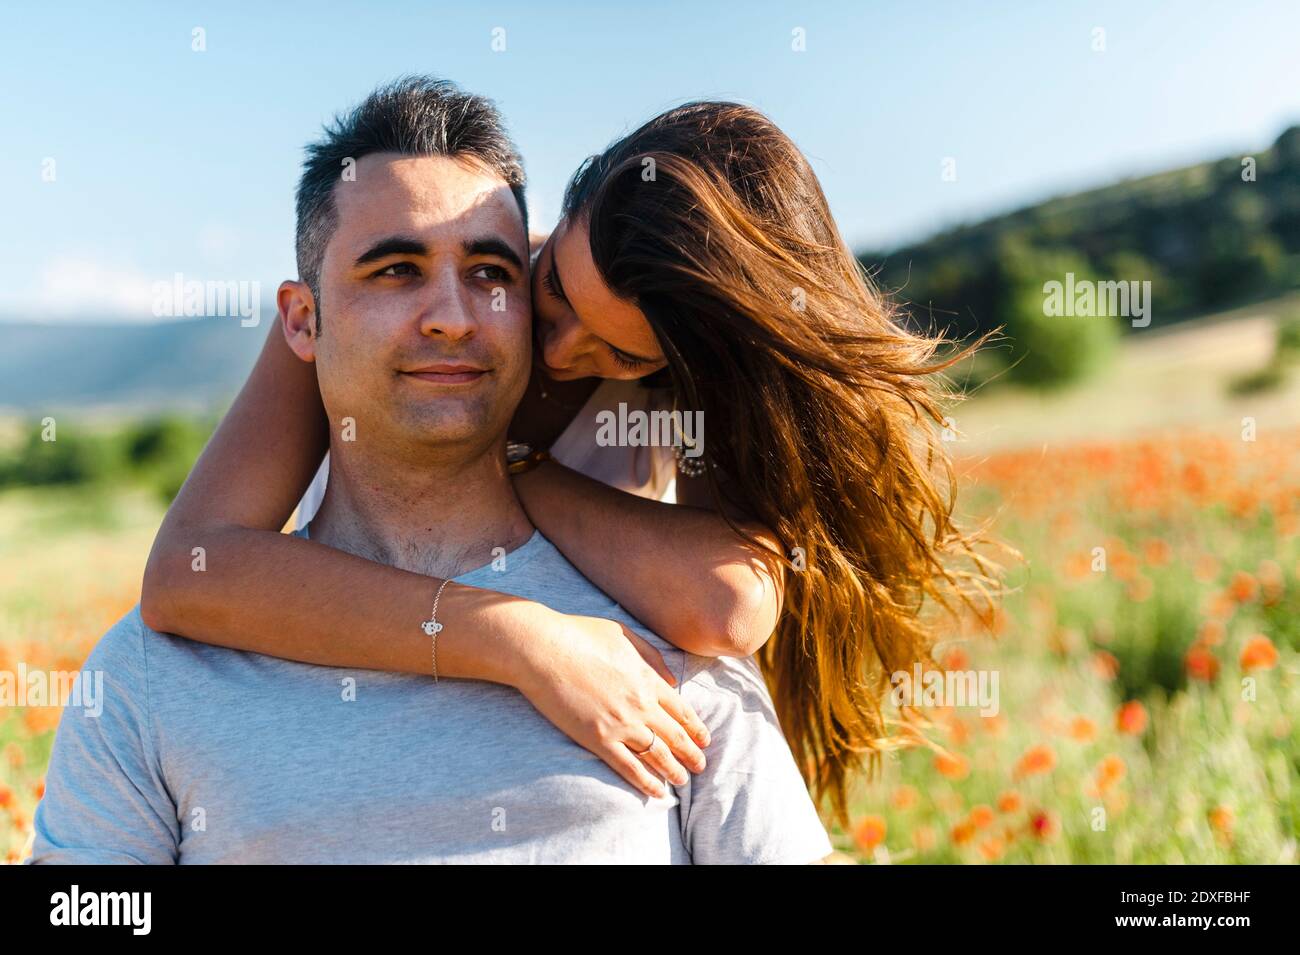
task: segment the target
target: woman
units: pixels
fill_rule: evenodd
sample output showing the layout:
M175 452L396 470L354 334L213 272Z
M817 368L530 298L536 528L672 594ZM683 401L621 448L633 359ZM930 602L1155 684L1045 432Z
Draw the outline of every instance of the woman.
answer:
M686 651L704 655L758 655L789 742L819 803L828 794L841 821L852 773L889 743L881 705L889 674L929 660L923 598L968 600L981 575L955 571L951 558L972 555L971 540L953 526L950 471L928 425L941 420L932 375L960 358L935 359L942 342L906 331L868 283L838 233L816 177L794 144L764 116L742 105L704 102L670 110L586 162L568 186L560 224L537 255L533 276L537 368L512 427L512 438L551 451L553 459L516 476L517 491L531 520L580 570L650 628ZM329 445L312 368L294 358L275 330L249 380L166 517L147 568L141 610L148 626L204 641L324 665L429 672L427 639L412 629L440 582L278 533ZM662 794L660 776L679 784L701 766L708 732L678 696L656 651L608 620L562 615L531 602L453 583L441 594L438 674L494 680L516 686L553 723L649 795ZM600 448L594 439L595 413L620 404L701 412L707 428L700 457L653 448ZM206 548L206 573L190 572L195 546ZM642 753L648 728L661 743Z

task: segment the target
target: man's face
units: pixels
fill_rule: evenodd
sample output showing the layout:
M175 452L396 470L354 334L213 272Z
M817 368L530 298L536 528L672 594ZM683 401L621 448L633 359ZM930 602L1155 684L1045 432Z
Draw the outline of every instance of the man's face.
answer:
M341 181L333 187L338 223L326 249L320 279L321 334L310 345L327 414L335 429L348 415L356 420L358 440L369 430L376 437L420 447L464 442L489 445L502 437L525 388L531 357L531 321L525 228L516 199L504 179L468 160L373 153L356 163L356 181Z

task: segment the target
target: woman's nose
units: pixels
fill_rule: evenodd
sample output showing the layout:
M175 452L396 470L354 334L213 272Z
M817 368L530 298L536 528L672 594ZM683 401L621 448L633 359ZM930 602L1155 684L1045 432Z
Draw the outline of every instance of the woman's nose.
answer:
M582 346L583 332L581 324L574 318L565 316L555 320L541 319L541 334L544 362L555 370L570 367L582 354Z

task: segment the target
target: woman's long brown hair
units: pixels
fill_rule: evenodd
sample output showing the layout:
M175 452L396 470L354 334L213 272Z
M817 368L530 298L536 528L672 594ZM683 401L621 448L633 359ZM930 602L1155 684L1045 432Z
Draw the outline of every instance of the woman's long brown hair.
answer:
M696 102L665 112L582 165L565 191L564 214L588 224L594 264L612 291L643 310L664 352L679 409L704 411L706 473L715 502L736 504L774 531L787 552L776 556L750 537L762 560L787 562L784 608L777 631L758 654L783 730L818 804L829 794L838 820L847 821L848 787L856 772L876 770L880 753L896 743L883 707L891 673L933 663L926 605L972 607L975 594L989 599L989 566L975 551L976 537L956 527L954 474L935 432L943 422L937 374L970 351L943 354L948 342L905 327L892 303L874 288L840 236L817 178L799 150L769 119L750 107L726 102Z

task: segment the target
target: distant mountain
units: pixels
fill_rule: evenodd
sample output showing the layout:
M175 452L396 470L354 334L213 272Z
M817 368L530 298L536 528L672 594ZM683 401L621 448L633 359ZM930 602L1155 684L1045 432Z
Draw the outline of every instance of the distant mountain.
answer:
M112 405L130 411L175 410L201 411L232 398L246 376L269 332L266 321L255 327L242 327L238 318L209 318L151 324L0 324L0 409L30 413Z

